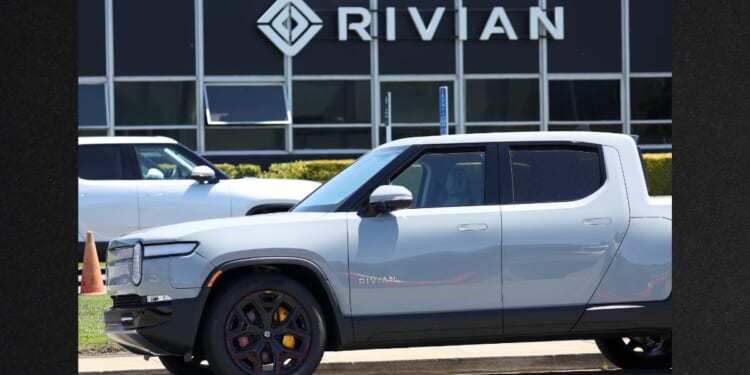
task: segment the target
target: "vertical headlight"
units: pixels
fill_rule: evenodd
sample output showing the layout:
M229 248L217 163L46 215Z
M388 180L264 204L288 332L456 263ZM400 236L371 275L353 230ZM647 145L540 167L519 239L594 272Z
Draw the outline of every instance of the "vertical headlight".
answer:
M143 251L143 247L141 243L137 242L133 247L132 270L132 275L131 275L134 285L139 285L142 279L142 267Z

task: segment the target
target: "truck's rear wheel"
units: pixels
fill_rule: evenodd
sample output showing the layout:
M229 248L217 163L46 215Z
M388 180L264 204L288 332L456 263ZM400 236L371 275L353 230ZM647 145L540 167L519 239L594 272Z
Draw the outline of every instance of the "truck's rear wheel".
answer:
M311 293L294 280L276 274L262 273L240 278L223 287L209 307L203 328L204 350L214 372L224 374L279 374L312 374L321 360L325 346L326 334L320 306Z
M623 369L667 369L671 367L671 334L663 336L646 336L630 337L607 339L597 339L596 343L603 355L614 364Z

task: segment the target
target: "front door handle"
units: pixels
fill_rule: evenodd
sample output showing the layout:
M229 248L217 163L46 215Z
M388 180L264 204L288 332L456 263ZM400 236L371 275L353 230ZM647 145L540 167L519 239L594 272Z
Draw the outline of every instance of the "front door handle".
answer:
M462 224L458 225L458 231L464 232L465 231L472 231L485 230L488 228L487 224L481 223L476 223L474 224Z
M588 218L583 220L583 225L589 226L604 225L610 224L612 221L612 219L608 217L603 217L605 218Z

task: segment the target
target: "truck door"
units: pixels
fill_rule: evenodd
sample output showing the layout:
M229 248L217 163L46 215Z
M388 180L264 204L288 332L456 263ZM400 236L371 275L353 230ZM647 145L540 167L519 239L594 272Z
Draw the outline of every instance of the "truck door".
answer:
M617 151L613 148L594 145L547 144L512 144L502 147L501 156L504 181L509 181L503 190L502 266L502 282L504 329L506 335L521 335L538 333L568 332L580 316L614 256L628 228L629 210L623 175Z
M412 192L414 200L411 207L371 217L350 213L348 221L350 269L351 303L356 339L371 342L408 339L414 340L453 337L499 336L501 331L500 267L501 220L496 188L485 181L495 181L497 174L486 173L496 164L496 155L488 159L485 147L468 149L428 150L412 162L405 165L402 172L391 178L390 184L405 186Z

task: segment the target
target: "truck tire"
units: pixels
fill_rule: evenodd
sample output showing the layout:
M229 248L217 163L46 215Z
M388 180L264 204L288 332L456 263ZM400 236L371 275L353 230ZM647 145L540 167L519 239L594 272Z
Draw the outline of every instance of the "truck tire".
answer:
M320 305L308 290L296 281L278 274L270 273L257 273L239 278L223 286L209 303L206 318L202 328L203 347L210 366L215 373L226 374L274 373L295 374L312 374L319 364L325 349L326 331Z
M671 334L664 336L648 336L615 338L599 339L595 340L598 347L601 352L610 362L623 369L666 369L671 368Z

